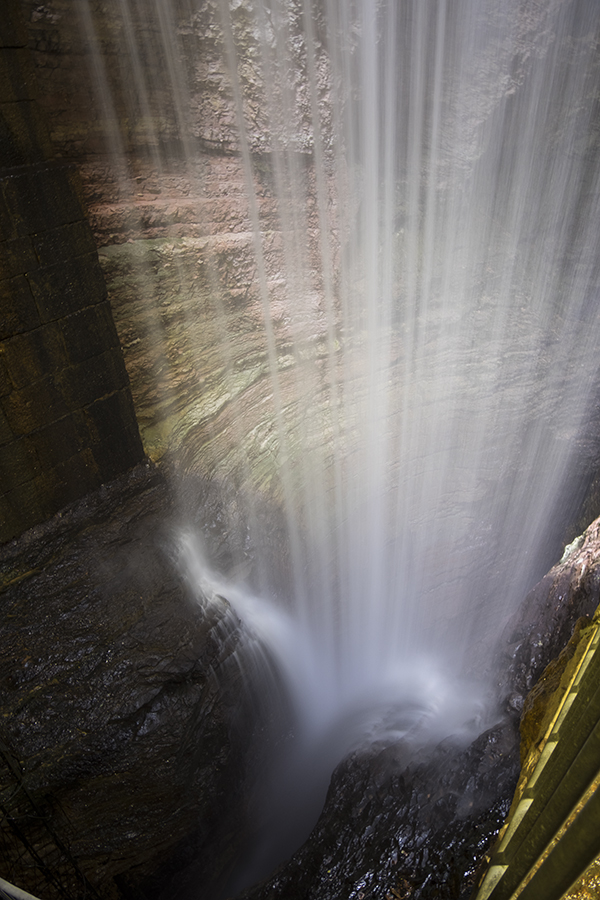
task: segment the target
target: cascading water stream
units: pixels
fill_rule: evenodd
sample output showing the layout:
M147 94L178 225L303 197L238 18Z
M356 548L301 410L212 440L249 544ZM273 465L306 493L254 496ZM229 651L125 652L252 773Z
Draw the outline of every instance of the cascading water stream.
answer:
M593 462L587 448L598 384L600 192L598 158L599 23L595 4L586 0L438 0L428 4L415 0L215 0L209 3L123 0L112 22L120 73L101 58L102 23L83 16L101 114L115 140L110 149L126 179L132 149L143 145L165 196L175 164L184 174L194 227L173 212L167 237L179 248L174 290L180 310L171 324L159 266L153 268L159 323L179 338L183 372L198 388L185 398L178 393L179 364L172 352L163 371L169 416L165 442L175 463L188 522L180 542L186 569L205 596L223 595L276 660L292 697L301 743L315 747L339 727L329 765L363 737L418 733L431 741L477 720L495 676L486 666L499 631L527 590L555 559L566 525L574 515ZM235 496L222 515L230 569L246 561L250 574L242 587L204 547L202 513L189 498L195 475ZM235 248L217 241L218 226L203 219L210 187L203 177L220 153L243 186ZM144 41L151 43L163 81L148 62ZM265 527L263 504L278 515ZM380 712L398 708L399 720Z
M373 743L403 743L404 751L414 754L452 734L457 745L466 744L486 725L486 696L470 681L440 668L436 659L412 655L407 659L397 659L394 666L378 670L370 682L357 661L359 677L340 685L339 674L328 655L330 649L313 628L297 618L293 609L288 613L269 598L255 596L246 588L212 571L196 532L188 531L180 535L181 561L201 603L223 603L225 597L243 621L246 632L238 663L244 676L266 693L272 691L275 705L281 685L289 703L290 718L286 721L292 730L278 752L272 755L269 774L259 779L252 808L248 845L224 895L229 896L265 877L307 837L321 809L333 767L353 749ZM277 684L271 683L269 662L274 663Z

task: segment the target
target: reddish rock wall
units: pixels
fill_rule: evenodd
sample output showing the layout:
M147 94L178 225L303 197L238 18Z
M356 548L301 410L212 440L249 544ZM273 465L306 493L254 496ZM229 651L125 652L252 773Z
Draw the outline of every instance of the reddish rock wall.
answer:
M244 106L259 218L253 217L239 145L235 109L216 3L209 2L193 13L184 5L172 7L178 56L168 68L158 19L147 5L129 4L132 20L110 3L91 2L87 19L73 0L52 0L43 6L23 0L43 104L48 114L53 142L63 157L77 162L132 388L135 408L145 450L154 459L183 449L185 464L212 476L216 464L225 461L227 479L238 480L246 457L255 462L254 487L274 477L272 438L256 441L256 434L273 435L275 414L269 384L273 366L279 369L284 397L291 396L294 341L304 340L312 358L327 356L322 343L326 331L317 228L310 103L305 76L288 79L292 93L288 132L276 135L266 113L257 41L244 3L234 12L234 35L244 66ZM284 257L281 212L276 199L273 149L276 137L289 153L286 163L298 173L296 215L306 223L300 284L313 291L309 304L294 291ZM324 139L330 130L326 55L319 43L317 57ZM295 71L305 72L306 49L299 43ZM255 251L258 238L265 266L263 285ZM276 360L270 358L268 329L272 329Z

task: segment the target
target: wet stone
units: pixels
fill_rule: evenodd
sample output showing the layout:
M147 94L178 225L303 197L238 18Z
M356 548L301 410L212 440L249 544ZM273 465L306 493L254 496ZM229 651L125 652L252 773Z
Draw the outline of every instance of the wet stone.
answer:
M0 793L3 803L12 802L27 837L43 857L57 861L60 848L68 853L71 867L101 898L155 897L187 859L202 867L207 890L230 867L239 813L242 751L248 742L237 739L232 723L240 717L242 692L233 667L223 688L218 679L237 643L234 620L230 640L223 642L227 607L202 607L193 600L172 561L170 510L173 506L167 485L155 468L142 465L4 547L0 553L0 702L3 714L0 730ZM36 872L24 862L18 872L18 841L13 832L2 831L3 848L14 863L11 880L52 900L57 895L51 884L34 883ZM43 829L32 812L43 809ZM5 760L16 760L16 776Z
M5 277L11 278L17 275L24 273L33 268L37 267L37 259L33 250L30 237L27 236L0 242L0 270Z
M549 665L562 652L568 656L574 649L567 643L588 621L600 601L600 520L596 520L573 546L573 550L536 585L507 624L491 664L500 673L498 722L466 747L452 737L414 756L401 742L356 753L341 763L333 774L324 810L305 844L267 880L239 894L239 900L286 900L309 897L313 900L359 900L392 898L470 900L483 857L490 850L509 810L520 770L519 718L524 742L530 744L545 706L536 705L539 696L550 689L562 671L560 663Z
M43 379L49 373L60 369L67 365L67 360L64 344L58 329L55 325L51 324L4 341L0 346L0 351L5 363L12 383L17 390L26 387L33 382Z
M20 235L39 233L68 223L79 221L84 217L79 199L74 189L71 174L68 167L49 164L18 175L12 174L2 179L3 194L10 214Z
M64 396L73 410L89 404L128 385L128 377L120 350L112 349L63 370L58 376Z
M108 303L104 303L97 307L90 307L66 317L60 321L60 326L64 340L68 362L74 364L83 362L106 351L119 345Z
M23 274L12 278L0 281L0 340L18 333L37 327L40 323L40 315L28 282Z
M39 265L44 266L54 265L60 260L66 261L75 256L79 256L96 252L96 245L87 219L53 229L47 230L32 236L32 242Z
M37 381L19 390L15 390L1 399L2 406L9 424L15 434L28 434L67 415L70 411L60 388L51 376Z
M94 304L103 302L106 298L106 289L96 252L35 270L28 274L28 279L43 322L50 322Z

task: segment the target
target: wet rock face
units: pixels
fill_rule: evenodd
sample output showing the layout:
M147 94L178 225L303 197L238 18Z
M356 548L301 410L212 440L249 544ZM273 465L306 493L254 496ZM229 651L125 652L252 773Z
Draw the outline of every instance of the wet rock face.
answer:
M146 453L154 459L185 444L186 465L206 475L244 439L257 457L255 486L272 474L250 432L272 430L274 416L268 383L269 353L253 235L260 228L269 300L269 314L283 379L293 363L290 345L302 330L311 355L324 359L324 349L315 346L326 332L312 154L314 125L307 71L309 55L315 70L321 139L326 151L331 142L330 74L317 14L311 48L307 48L301 2L290 0L286 25L290 53L281 59L274 50L279 27L265 10L266 53L277 70L265 85L260 33L252 3L236 3L231 13L230 37L237 56L247 145L253 156L253 187L259 224L253 218L240 151L239 122L219 4L211 0L194 8L178 3L161 12L131 3L127 16L116 2L90 2L88 21L74 0L52 0L42 6L29 0L23 3L43 106L49 116L52 141L62 156L77 162L131 384L137 418ZM307 243L302 304L286 280L281 233L284 226L278 204L272 155L275 148L290 151L296 193L292 200ZM169 68L161 30L172 15L176 58ZM336 240L333 226L329 235L334 256ZM232 420L237 422L237 437L231 442ZM99 94L103 85L109 89L108 100ZM325 174L332 194L333 174ZM290 171L283 174L289 189Z
M53 139L69 157L106 153L103 117L111 117L118 130L119 150L143 152L146 156L171 143L174 154L185 137L204 153L237 153L241 146L235 92L230 71L234 65L241 88L246 140L252 153L270 152L278 146L306 154L314 147L314 127L308 73L309 64L313 67L322 135L329 147L332 129L330 101L331 73L324 37L323 12L319 4L313 6L311 38L306 35L303 0L285 0L283 18L280 10L267 7L258 13L251 0L241 0L230 7L226 26L218 0L206 0L202 4L171 3L167 9L132 3L124 12L114 0L90 0L86 14L71 0L50 0L42 5L33 0L21 0L29 25L31 47L35 50L53 116ZM96 71L97 79L105 81L111 92L112 110L102 109L99 83L93 84L87 72L95 35L100 42L103 56ZM144 94L132 83L133 69L126 66L131 58L142 70L146 81ZM166 31L175 34L174 58L164 44ZM264 59L269 58L271 84L266 82Z
M239 896L245 900L342 900L426 898L469 898L485 853L490 849L508 813L520 770L519 723L523 707L527 713L531 704L524 701L550 662L557 656L583 621L594 613L600 599L600 520L596 520L567 550L562 560L536 585L506 627L499 643L496 660L502 708L498 710L498 723L466 747L449 738L436 747L416 754L401 744L357 753L342 763L334 771L323 813L306 843L270 878Z
M507 625L499 645L498 671L503 673L499 683L500 696L512 697L513 704L518 696L524 698L536 683L550 660L558 656L569 640L580 617L592 617L600 601L600 520L596 519L579 538L566 548L562 559L529 593L520 608Z
M56 884L45 879L40 859L72 896L80 896L83 888L104 898L154 895L185 862L195 861L193 876L210 886L226 871L237 825L235 813L243 764L235 723L244 718L238 669L230 661L237 639L225 606L201 608L184 585L169 555L168 517L171 501L163 479L151 468L141 467L3 549L1 565L3 587L0 596L0 799L4 813L0 838L3 877L43 897L56 897Z
M516 724L508 720L487 731L467 748L450 738L433 749L416 754L403 744L371 750L352 756L337 768L332 779L325 808L308 842L264 885L241 895L244 900L272 900L276 898L316 898L320 900L378 898L468 898L479 861L491 838L497 833L508 811L519 768Z
M103 898L189 896L201 885L204 896L218 896L233 864L242 826L240 785L245 773L244 759L261 722L239 701L243 690L233 656L240 634L228 625L226 607L197 605L173 565L169 527L172 502L161 475L142 466L4 548L2 558L0 673L0 799L5 810L0 842L6 877L46 898L58 896L55 883L37 878L36 857L46 859L59 883L77 897L83 891ZM505 820L518 774L520 700L579 619L596 608L600 586L600 522L595 522L562 562L537 585L505 632L499 659L512 658L502 685L507 700L496 724L467 746L453 737L416 753L406 743L373 746L344 760L333 774L324 810L308 841L268 881L243 893L244 900L364 898L468 898L479 863Z

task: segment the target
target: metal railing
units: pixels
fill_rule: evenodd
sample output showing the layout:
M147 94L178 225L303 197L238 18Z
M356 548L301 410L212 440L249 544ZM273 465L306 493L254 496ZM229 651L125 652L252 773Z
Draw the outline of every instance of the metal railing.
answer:
M39 900L35 896L11 884L0 877L0 900Z
M33 796L28 789L21 764L6 742L0 739L0 861L2 876L24 884L47 900L79 900L83 897L98 900L98 895L80 869L69 849L67 836L72 829L57 803L50 798ZM10 881L0 878L0 898L6 896L13 900L29 900L33 895L13 885Z
M488 869L472 897L476 900L560 900L600 853L600 746L600 653L596 652L600 642L600 629L596 615L595 626L587 637L587 645L562 700L546 733L542 751L504 834L493 852Z

